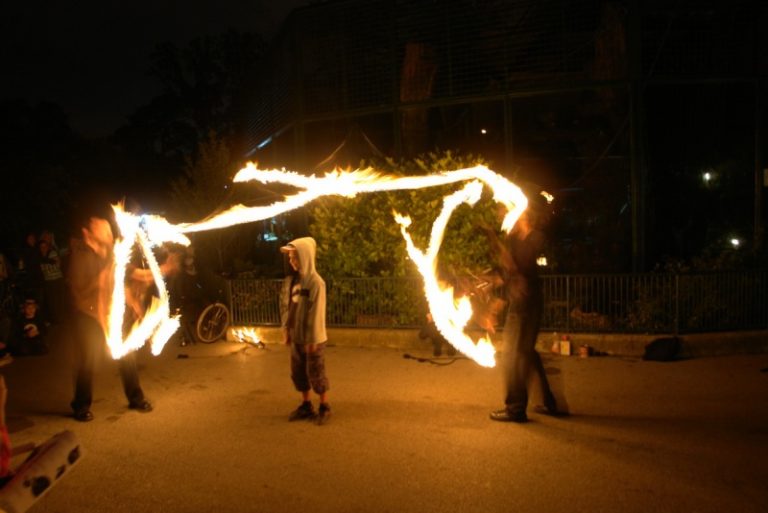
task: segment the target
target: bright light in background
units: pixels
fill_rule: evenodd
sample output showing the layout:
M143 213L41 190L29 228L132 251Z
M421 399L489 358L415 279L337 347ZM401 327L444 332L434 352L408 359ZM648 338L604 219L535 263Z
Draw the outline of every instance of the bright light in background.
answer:
M736 238L731 238L730 241L731 245L735 248L737 248L739 247L741 243L740 239Z
M702 171L701 175L701 179L704 187L714 187L717 182L717 173L713 169L709 168Z
M480 134L486 135L487 133L487 129L483 128L481 128L480 132L482 133Z

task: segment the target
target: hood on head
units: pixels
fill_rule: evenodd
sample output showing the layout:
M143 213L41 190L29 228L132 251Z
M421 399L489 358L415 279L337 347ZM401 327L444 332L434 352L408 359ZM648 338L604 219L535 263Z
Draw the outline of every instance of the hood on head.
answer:
M301 238L295 239L285 246L281 247L281 251L285 253L294 249L297 252L299 261L299 273L303 278L315 273L316 241L311 237L303 237Z

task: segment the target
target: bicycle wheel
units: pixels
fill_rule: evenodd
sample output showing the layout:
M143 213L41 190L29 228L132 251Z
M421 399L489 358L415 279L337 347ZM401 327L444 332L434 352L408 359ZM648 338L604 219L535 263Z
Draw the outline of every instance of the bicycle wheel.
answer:
M229 323L230 314L226 305L217 302L209 305L203 310L198 319L196 327L196 333L199 341L206 343L212 343L224 336Z

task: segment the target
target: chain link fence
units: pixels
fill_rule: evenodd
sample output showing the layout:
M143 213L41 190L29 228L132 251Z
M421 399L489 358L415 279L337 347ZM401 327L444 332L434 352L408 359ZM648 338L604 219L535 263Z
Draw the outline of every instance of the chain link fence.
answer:
M543 279L545 305L542 329L548 331L611 333L687 333L768 329L768 270L689 274L545 275ZM327 322L329 326L350 327L413 328L423 323L427 309L420 278L350 278L327 280ZM282 280L230 280L229 287L234 325L280 325L279 298ZM503 311L498 318L503 322Z

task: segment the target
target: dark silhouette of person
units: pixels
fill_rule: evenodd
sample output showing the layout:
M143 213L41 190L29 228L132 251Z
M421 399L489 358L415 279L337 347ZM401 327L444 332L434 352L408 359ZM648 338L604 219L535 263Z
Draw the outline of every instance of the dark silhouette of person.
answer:
M81 229L83 238L73 238L70 245L71 251L70 267L67 273L75 311L73 320L76 351L75 390L71 404L75 420L85 422L93 419L91 408L94 370L99 353L106 348L105 334L113 286L113 236L110 224L105 218L91 217ZM152 405L145 398L139 380L135 353L131 352L119 360L119 369L125 394L129 402L129 408L142 412L152 411Z
M564 415L558 409L556 399L552 392L539 355L535 348L543 311L543 292L538 270L537 258L544 252L545 236L538 226L544 211L543 200L536 194L530 194L528 208L520 217L510 233L498 246L501 271L508 307L503 333L503 345L501 356L505 388L504 408L490 413L491 420L522 423L528 420L526 411L528 407L530 390L536 382L542 402L534 407L535 412L550 415Z

